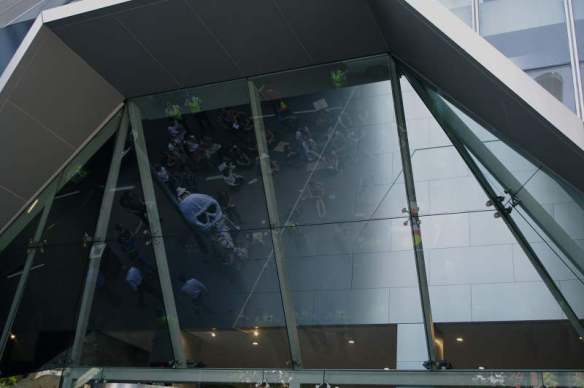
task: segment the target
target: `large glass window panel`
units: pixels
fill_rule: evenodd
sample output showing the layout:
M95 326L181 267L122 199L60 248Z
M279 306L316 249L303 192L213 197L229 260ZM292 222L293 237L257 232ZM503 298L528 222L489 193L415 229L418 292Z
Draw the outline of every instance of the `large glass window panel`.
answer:
M190 365L214 367L290 367L291 363L280 290L276 270L256 138L250 106L247 81L241 80L137 99L143 114L143 124L155 185L157 200L186 356Z
M576 35L576 40L579 58L578 58L581 71L581 75L584 74L584 0L572 0Z
M2 361L5 371L23 373L33 370L67 366L69 362L70 352L76 326L78 310L88 263L89 253L88 237L93 235L112 152L112 141L108 140L84 163L80 165L75 162L68 166L57 180L62 186L55 196L42 237L42 246L37 249L32 268L16 318L12 331L16 339L10 342ZM116 125L116 120L112 120L112 125Z
M165 235L192 235L192 227L181 213L176 192L185 190L192 194L198 194L203 201L209 197L218 202L230 222L242 229L264 228L268 225L261 173L259 169L257 147L249 103L249 93L246 81L241 80L221 84L177 91L160 95L142 97L136 101L141 111L149 158L155 182L159 190L158 201L173 203L177 210L161 216L165 219L163 230Z
M272 175L278 220L271 220L282 224L313 224L364 220L402 215L401 210L406 203L404 185L397 183L401 166L386 56L379 56L365 59L336 63L261 77L252 80L261 101L261 117L272 167Z
M425 225L421 228L427 236L424 240L431 238L436 247L449 246L458 243L450 240L466 241L468 235L467 220L470 213L493 212L486 204L488 199L468 168L443 130L406 79L402 76L401 81L403 100L417 200L419 215L444 215L443 222L447 222L459 230L449 238L439 231L443 226L434 222ZM485 131L481 131L480 136L489 145L492 141L492 137ZM400 173L398 182L403 182L403 177Z
M58 191L55 197L42 235L41 246L37 248L29 280L13 328L14 338L7 349L3 362L7 366L6 370L19 370L24 372L53 365L66 365L76 323L77 310L88 257L87 240L93 233L98 213L112 150L113 141L107 141L118 126L121 115L118 113L70 163L53 182L58 185ZM16 233L11 229L22 227L22 220L35 216L39 218L51 191L50 184L39 197L21 217L2 235L2 245L6 237Z
M472 0L437 0L441 3L446 7L454 14L458 17L469 26L472 27Z
M29 222L24 228L0 253L0 330L3 330L6 323L6 319L10 310L22 272L27 257L29 245L36 231L39 216Z
M570 58L563 0L493 0L481 2L479 7L480 33L484 37L500 51L525 71L549 92L575 112L575 104L572 73L570 67Z
M404 223L405 218L289 227L282 230L284 245L283 251L298 327L304 368L390 369L421 369L427 354L415 263L412 247L410 227Z
M422 235L427 262L433 318L436 323L436 333L445 358L456 368L579 368L584 347L556 301L534 268L516 239L492 206L488 206L486 211L475 211L444 215L421 215ZM570 214L565 214L564 222L581 223L577 210L578 196L576 192L543 172L543 166L534 166L508 145L499 140L451 104L429 90L428 101L452 137L462 140L478 167L478 173L485 174L488 181L506 206L517 206L510 213L525 238L561 290L572 288L572 295L578 295L579 280L568 262L548 240L551 222L563 229L551 209L571 203ZM517 218L520 209L537 217L541 225L526 217ZM581 304L580 298L572 296L569 304L578 312ZM530 201L520 195L530 186L534 199ZM513 204L509 192L524 200ZM563 242L576 240L568 234ZM466 164L457 151L458 162ZM532 211L540 206L544 214ZM478 185L473 173L470 177ZM572 226L574 234L580 233ZM452 193L451 201L457 197Z
M143 366L166 367L172 364L173 356L156 262L152 247L153 243L138 168L134 144L129 133L124 150L117 184L108 190L115 191L107 236L107 246L103 254L87 331L84 341L82 360L82 365L127 366Z

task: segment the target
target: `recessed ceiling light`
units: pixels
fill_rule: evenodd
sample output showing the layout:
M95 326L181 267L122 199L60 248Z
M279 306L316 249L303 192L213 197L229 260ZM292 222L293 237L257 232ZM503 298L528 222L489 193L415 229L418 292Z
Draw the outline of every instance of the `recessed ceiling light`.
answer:
M355 341L351 339L349 341L348 339L348 344L355 344Z
M456 340L456 341L461 343L462 342L465 340L461 337L457 337Z
M15 340L16 339L16 335L13 333L10 334L10 339L13 340Z
M484 370L486 368L483 366L478 366L479 371L480 370Z
M259 344L259 342L255 341L253 341L252 344L254 346L258 346Z

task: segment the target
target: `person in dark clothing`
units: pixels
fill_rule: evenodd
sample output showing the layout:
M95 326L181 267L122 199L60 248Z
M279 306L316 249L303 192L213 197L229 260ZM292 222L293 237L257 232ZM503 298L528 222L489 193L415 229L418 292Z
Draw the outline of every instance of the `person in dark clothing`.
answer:
M143 201L140 200L133 191L125 191L122 195L120 200L120 204L124 209L138 217L142 221L144 225L148 225L147 209Z

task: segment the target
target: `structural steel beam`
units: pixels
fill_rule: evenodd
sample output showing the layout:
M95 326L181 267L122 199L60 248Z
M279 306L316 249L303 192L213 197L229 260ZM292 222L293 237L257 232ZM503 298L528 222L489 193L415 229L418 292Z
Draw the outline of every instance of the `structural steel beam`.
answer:
M548 236L580 272L584 275L584 251L564 230L532 195L529 191L503 164L493 153L456 114L443 102L439 96L432 94L425 95L425 89L414 76L407 74L408 79L422 99L429 107L439 103L441 120L446 120L449 124L449 131L453 133L501 185L515 196L527 213ZM433 109L429 110L434 114Z
M554 298L580 337L584 337L584 327L543 264L512 217L509 210L499 198L497 194L481 171L479 167L465 147L464 143L457 137L453 128L465 125L452 110L448 107L444 101L414 80L410 80L414 88L428 109L442 128L458 152L465 162L503 220Z
M422 312L423 314L426 342L429 360L433 369L437 360L437 356L434 327L432 317L428 284L425 264L421 230L413 174L403 102L399 77L395 61L390 56L388 59L389 63L391 83L397 126L399 144L408 206L409 222L411 229L413 248L415 257Z
M83 346L89 320L93 303L94 295L101 264L101 259L106 246L106 242L107 234L113 202L115 197L119 173L124 151L128 129L128 109L126 105L118 131L101 205L96 228L93 238L93 244L90 251L89 264L84 287L71 356L72 365L79 365L81 361Z
M37 250L42 248L42 242L43 234L47 220L51 210L53 201L62 177L59 177L52 182L48 189L48 196L44 205L43 211L37 225L36 230L28 250L25 262L10 308L8 315L5 322L0 340L0 360L1 360L15 320L27 283Z
M260 383L264 381L271 384L285 384L291 386L298 384L322 385L323 380L333 386L337 385L422 386L491 386L495 387L532 386L538 387L543 385L543 373L553 373L555 378L560 381L571 381L577 373L562 371L500 371L492 370L458 371L447 370L438 372L423 371L327 370L272 370L250 369L186 369L122 368L103 368L99 375L99 379L111 382L120 382L193 383ZM87 373L87 368L67 369L65 373L73 381Z
M151 169L145 140L143 130L140 110L135 103L129 102L129 113L134 141L135 151L137 158L141 182L150 228L150 233L160 281L162 294L169 332L175 360L178 367L186 367L186 360L182 343L182 334L179 324L172 283L169 270L165 246L151 173Z
M283 307L292 363L294 367L302 367L302 361L300 345L294 306L290 292L286 267L286 262L284 249L282 249L282 233L284 229L278 229L270 228L273 244L273 251L278 278ZM261 103L261 99L253 81L248 81L248 85L255 132L258 146L258 151L265 195L267 204L268 215L272 225L281 226L278 209L273 179L271 164L262 115Z

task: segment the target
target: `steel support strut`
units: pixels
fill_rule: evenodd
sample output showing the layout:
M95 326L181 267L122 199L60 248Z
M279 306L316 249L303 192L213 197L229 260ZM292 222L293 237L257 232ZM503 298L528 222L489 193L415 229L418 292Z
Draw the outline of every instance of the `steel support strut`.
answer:
M437 354L434 327L432 317L430 300L421 231L418 206L416 196L409 146L407 129L400 83L400 75L397 70L394 58L388 57L389 62L391 83L397 126L399 144L406 192L408 205L409 223L411 230L414 253L415 257L418 281L424 324L426 344L431 368L436 368Z
M249 92L254 125L264 189L266 198L268 214L272 225L281 226L278 210L271 165L262 115L261 100L253 81L248 81ZM285 253L282 247L282 232L284 229L276 230L271 227L271 234L274 248L273 252L278 276L281 295L293 367L301 367L302 363L298 332L293 301L289 291L286 267Z
M156 261L168 326L174 356L177 367L186 367L186 360L182 343L182 334L180 329L170 273L168 265L167 257L157 204L148 156L146 144L144 136L140 111L138 107L135 103L129 102L129 112L130 120L141 181L150 229L150 234L152 238L152 244Z
M43 211L37 225L36 230L28 250L24 266L7 316L0 339L0 360L1 360L12 330L13 325L27 284L29 275L33 264L36 253L42 243L43 234L47 220L51 210L55 195L62 179L62 174L52 182L48 189L49 190L48 197L44 205Z
M124 110L117 134L109 170L103 195L94 236L92 240L93 244L90 251L89 264L78 317L71 357L72 365L79 365L81 361L84 341L91 312L98 276L100 269L102 255L106 246L106 240L111 212L116 191L115 190L117 184L128 128L128 110L126 105Z
M411 80L412 85L422 100L444 131L456 149L467 165L497 211L524 252L546 286L580 337L584 337L584 327L543 264L529 243L520 229L511 216L509 211L506 207L481 171L479 167L459 138L454 134L450 127L452 125L465 125L447 105L436 96L431 95L427 88L421 85L415 80ZM445 119L446 114L451 120Z

